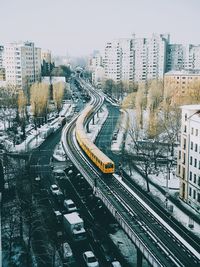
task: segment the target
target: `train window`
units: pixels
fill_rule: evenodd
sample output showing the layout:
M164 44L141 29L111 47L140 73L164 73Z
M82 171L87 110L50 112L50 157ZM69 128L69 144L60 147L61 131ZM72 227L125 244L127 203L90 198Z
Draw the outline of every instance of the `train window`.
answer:
M113 168L113 164L111 163L107 163L105 167L106 169Z

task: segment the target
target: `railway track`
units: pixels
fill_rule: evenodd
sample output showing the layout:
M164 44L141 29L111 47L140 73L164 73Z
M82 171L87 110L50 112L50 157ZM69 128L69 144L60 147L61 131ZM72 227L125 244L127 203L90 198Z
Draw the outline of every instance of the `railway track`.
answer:
M148 200L143 197L145 196L140 196L140 201L136 196L135 190L131 184L126 181L126 183L120 179L116 179L116 175L107 180L102 178L99 172L85 156L81 151L76 142L74 130L76 118L65 128L63 135L63 145L66 152L71 160L87 180L92 187L97 186L96 191L99 191L99 195L104 196L107 202L113 207L114 211L111 211L117 220L125 225L124 228L130 237L133 235L142 245L147 253L151 254L153 259L150 263L154 266L167 266L171 267L176 266L200 267L200 246L194 241L188 238L188 242L184 241L183 237L185 238L183 231L179 230L179 234L175 232L174 228L178 231L175 226L171 227L168 223L165 222L166 218L160 220L154 211L144 202ZM94 113L98 110L102 104L99 96L96 92L91 101L95 108ZM140 248L140 243L135 245ZM147 255L144 256L149 260L148 259ZM92 90L89 87L88 90Z

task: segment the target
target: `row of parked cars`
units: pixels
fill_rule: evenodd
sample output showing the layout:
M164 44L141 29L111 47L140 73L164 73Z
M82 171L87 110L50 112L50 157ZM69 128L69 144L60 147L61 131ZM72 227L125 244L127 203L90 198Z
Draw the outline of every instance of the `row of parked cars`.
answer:
M75 204L72 199L65 199L63 194L57 184L52 184L50 188L51 193L57 200L61 205L61 211L55 209L54 213L58 223L63 225L63 227L68 236L71 236L74 242L80 242L78 241L86 239L86 232L84 228L84 223L82 219L79 215L78 210ZM93 252L94 251L89 250L84 252L82 256L85 266L90 267L99 267L99 263ZM69 244L65 242L63 245L63 250L62 254L65 261L69 264L73 258L73 254ZM58 170L54 173L54 177L58 180L65 179L66 175L64 171ZM117 261L112 261L110 264L111 267L121 267L121 264Z
M73 227L77 222L79 227L75 226L75 230L76 232L81 230L81 227L83 230L83 222L81 218L79 216L77 212L77 208L72 199L64 199L63 203L64 213L66 213L67 214L63 214L59 211L58 210L54 211L54 213L58 223L62 223L63 221L63 224L66 230L73 231ZM94 251L85 251L82 256L83 256L83 260L86 266L89 267L99 267L99 263L93 252ZM64 261L69 265L73 260L73 254L70 245L66 242L62 245L63 251L62 253ZM62 200L61 199L61 195L63 196L62 192L56 184L52 184L50 188L50 191L53 196L57 198L58 201ZM59 177L60 179L60 174Z

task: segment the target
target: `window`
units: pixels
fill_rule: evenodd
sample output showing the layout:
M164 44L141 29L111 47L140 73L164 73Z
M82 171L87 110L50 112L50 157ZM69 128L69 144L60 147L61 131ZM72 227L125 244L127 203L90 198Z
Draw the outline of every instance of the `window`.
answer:
M198 129L196 129L195 134L197 137L198 135Z
M190 186L189 188L189 196L191 196L192 192L192 190Z
M193 199L196 199L196 192L197 191L193 190Z
M191 155L190 158L190 165L192 165L193 159Z
M200 186L200 175L198 178L198 186Z
M196 183L196 174L194 174L194 183Z
M192 178L192 172L190 171L189 179L191 182Z
M195 144L195 152L199 151L198 150L198 146L199 145Z
M185 164L185 153L183 153L183 164Z
M193 142L191 140L191 147L190 147L192 151L193 149Z
M197 167L197 159L195 157L194 163L194 167Z
M183 149L186 149L186 139L184 137L183 142Z
M187 132L187 128L185 124L184 129L185 134Z
M181 166L179 164L178 167L178 174L180 175Z
M197 201L200 203L200 193L198 193Z
M191 131L192 136L194 133L194 128L192 126Z
M182 175L184 181L185 178L185 168L183 166L182 171Z

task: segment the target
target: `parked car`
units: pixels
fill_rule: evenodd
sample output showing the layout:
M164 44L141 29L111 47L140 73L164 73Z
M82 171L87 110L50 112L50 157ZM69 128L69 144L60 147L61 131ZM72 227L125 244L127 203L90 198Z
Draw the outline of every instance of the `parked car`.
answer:
M58 223L60 224L62 221L62 215L60 211L56 210L54 210L54 214L57 222Z
M50 188L51 193L54 195L58 195L60 192L60 191L57 185L56 184L52 184Z
M75 262L75 261L72 250L70 246L66 241L65 243L63 243L62 247L63 251L62 251L63 253L63 255L64 265L65 263L68 264Z
M122 267L122 266L119 261L114 261L111 263L111 267Z
M71 199L66 199L68 200L64 200L63 205L64 203L64 208L65 208L67 212L72 212L77 211L77 209L74 203Z
M85 263L87 267L99 267L99 263L94 254L92 251L87 251L83 253L83 258Z
M66 175L64 171L59 169L60 170L54 170L53 172L55 179L59 179L58 180L66 178Z

